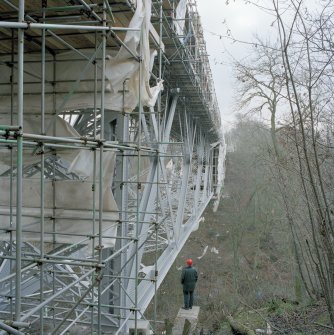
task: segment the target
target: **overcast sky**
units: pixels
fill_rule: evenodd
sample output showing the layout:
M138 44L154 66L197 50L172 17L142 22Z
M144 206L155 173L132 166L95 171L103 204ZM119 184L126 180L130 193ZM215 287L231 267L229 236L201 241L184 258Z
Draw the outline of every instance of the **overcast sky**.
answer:
M249 56L250 47L237 43L233 43L229 40L225 38L221 38L215 34L226 36L229 28L235 39L246 41L251 41L255 35L264 36L268 36L272 19L257 8L250 4L246 5L243 0L228 1L224 0L197 0L199 14L200 14L212 71L214 79L217 97L220 108L224 128L228 129L233 121L233 115L234 113L232 104L233 100L233 77L231 63L231 56L240 59Z

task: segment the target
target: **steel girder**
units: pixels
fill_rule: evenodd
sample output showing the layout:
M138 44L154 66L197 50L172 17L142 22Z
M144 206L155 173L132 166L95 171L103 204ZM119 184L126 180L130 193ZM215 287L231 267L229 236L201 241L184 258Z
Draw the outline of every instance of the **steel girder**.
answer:
M9 206L0 208L1 229L0 256L0 319L19 322L21 328L37 333L65 334L71 328L82 327L92 333L112 332L117 334L126 331L129 321L141 319L145 310L192 231L196 228L203 212L215 190L215 176L213 171L214 151L209 142L219 139L219 135L210 133L202 126L213 123L209 116L210 98L194 75L195 67L185 61L191 49L174 39L174 48L163 53L162 48L154 69L157 78L166 80L165 91L161 92L156 107L143 107L140 103L132 113L107 109L104 104L104 73L107 47L118 49L127 27L112 28L106 27L106 15L110 16L106 1L89 5L84 1L58 6L58 1L45 2L41 11L30 6L25 12L24 1L20 1L18 6L10 0L6 0L3 20L0 32L0 42L7 52L0 66L11 71L10 80L2 83L3 96L18 102L10 105L11 122L0 125L0 148L4 153L5 169L0 170L0 181L9 181ZM86 191L91 197L76 213L58 208L55 197L59 185L86 182L78 171L72 171L64 153L76 152L80 150L89 155L94 172ZM41 92L30 93L41 98L41 112L33 114L41 125L34 133L27 133L23 101L26 85L41 85ZM67 83L56 80L55 69L67 59L59 59L58 54L67 49L76 54L82 67L75 77L69 80L68 90L57 92L56 87ZM101 179L107 168L102 163L111 152L115 154L115 166L112 170L113 180L111 188L118 209L104 210L102 203L104 189ZM82 83L92 86L87 94L94 94L94 107L66 110L65 105L77 92ZM31 208L24 203L28 200L26 187L32 182L39 182L40 206ZM90 229L68 233L57 229L57 222L67 220L69 226L78 222L91 224ZM66 17L58 13L75 11L88 26L77 25L76 38L66 31L74 29ZM56 135L58 115L78 133L78 137ZM162 7L171 3L160 3L161 29L170 38L174 35L173 28ZM28 69L35 61L24 57L36 53L41 53L41 73L36 74ZM60 93L63 100L47 112L45 105L48 98L54 99ZM134 7L125 2L113 6L128 6L129 11L117 18L128 23ZM48 13L54 13L50 20L64 20L64 25L38 23L48 17ZM179 63L165 61L170 53L181 59ZM85 81L84 77L93 68L95 77ZM186 73L186 79L180 80L173 71ZM190 88L196 97L195 103L189 94ZM47 196L51 197L51 206L47 207ZM122 96L128 94L125 83ZM194 117L199 111L202 119ZM107 232L109 226L118 228ZM33 242L26 236L34 235Z
M22 320L31 320L35 324L40 322L38 312L41 308L47 324L49 319L62 331L75 324L80 324L85 327L97 321L91 306L101 305L101 328L124 331L128 320L142 318L145 310L190 234L197 226L203 212L213 193L211 164L212 150L203 133L192 118L190 113L183 104L177 108L178 96L174 94L170 97L165 118L157 119L153 113L134 122L142 122L142 133L138 134L138 125L129 135L129 117L112 113L108 120L112 120L115 114L119 125L116 137L122 136L122 141L127 144L130 138L135 139L139 137L151 141L151 146L155 151L142 156L134 155L131 150L123 150L119 152L115 173L114 192L119 208L119 226L116 247L104 250L101 269L97 264L93 271L85 262L89 254L83 244L60 246L50 254L67 260L62 266L55 261L43 269L43 279L39 274L40 263L34 260L40 253L38 247L34 247L34 251L26 254L24 267L29 269L24 272L22 294L25 300L39 295L41 279L45 298L49 295L49 304L37 303L38 299L31 304L22 303ZM11 280L13 276L5 280L11 271L9 265L11 260L3 260L3 284L12 290L4 294L12 299L15 288ZM176 138L171 135L173 119L182 113L182 135ZM137 164L141 160L145 160L145 166L133 175L133 164ZM96 287L102 277L102 285L100 303ZM8 308L3 300L3 312L9 313ZM52 308L52 316L47 312ZM16 250L12 246L11 254ZM36 303L36 309L31 307ZM3 255L9 254L4 250ZM156 259L154 254L159 255Z

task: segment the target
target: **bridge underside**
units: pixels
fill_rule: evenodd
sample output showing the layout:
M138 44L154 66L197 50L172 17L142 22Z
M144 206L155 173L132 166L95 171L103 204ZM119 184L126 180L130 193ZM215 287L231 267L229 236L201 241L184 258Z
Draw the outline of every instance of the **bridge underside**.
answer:
M64 334L71 328L83 327L97 333L125 333L131 320L136 325L190 234L198 225L202 214L212 196L219 196L224 170L223 163L225 150L220 123L220 118L201 26L195 0L163 1L140 0L134 1L72 0L25 1L5 0L0 5L0 309L0 330L4 321L11 321L25 332Z

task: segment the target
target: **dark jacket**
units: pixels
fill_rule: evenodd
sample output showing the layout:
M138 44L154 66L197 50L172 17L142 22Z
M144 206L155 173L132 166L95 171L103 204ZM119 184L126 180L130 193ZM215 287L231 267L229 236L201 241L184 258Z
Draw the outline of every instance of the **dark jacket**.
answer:
M195 288L196 283L198 278L198 274L196 269L190 266L183 268L181 276L181 283L183 286L183 290L186 291L193 291Z

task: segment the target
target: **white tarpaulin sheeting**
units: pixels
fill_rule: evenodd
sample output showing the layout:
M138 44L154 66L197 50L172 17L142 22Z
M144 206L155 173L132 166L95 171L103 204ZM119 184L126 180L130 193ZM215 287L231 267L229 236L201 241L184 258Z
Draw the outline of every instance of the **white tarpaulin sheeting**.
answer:
M99 174L97 174L95 184L95 204L97 218L94 224L92 219L94 206L92 186L93 180L93 158L93 152L81 149L72 163L69 172L76 172L86 179L82 180L57 180L53 181L48 179L44 181L44 194L43 201L45 209L45 241L53 242L53 234L48 234L53 232L53 221L51 217L55 217L55 229L58 243L74 243L85 239L81 236L73 236L61 235L61 233L82 234L87 234L98 233L99 185ZM22 213L23 231L28 230L36 233L24 232L23 235L24 240L33 241L39 241L40 223L41 185L38 175L36 178L23 178L23 204ZM115 160L115 152L105 152L103 158L103 192L102 206L103 212L103 220L102 229L105 236L116 236L117 230L116 220L118 219L117 208L111 189ZM2 227L9 227L10 201L9 196L10 184L11 182L9 177L0 177L0 219L2 223ZM13 224L15 229L16 183L15 177L12 183L13 194L12 197L12 205L14 209L14 220ZM114 246L115 238L105 238L103 241L104 246L110 247ZM9 234L0 231L0 239L5 240L9 238ZM99 171L99 164L97 164L97 171Z
M94 170L94 151L81 149L60 149L56 151L50 151L46 156L56 154L57 158L65 162L68 167L67 173L75 173L81 180L54 180L44 179L44 194L43 201L45 209L45 242L53 241L52 231L54 222L49 218L55 217L55 228L57 233L78 234L90 234L98 232L98 210L95 224L92 220L94 203L92 189ZM23 233L24 240L31 241L39 241L40 221L41 189L40 173L35 177L23 179L23 204L22 213L23 231L27 230L35 232ZM103 153L103 173L102 178L103 184L103 223L102 227L105 236L116 236L117 230L116 220L119 218L116 212L118 209L111 190L115 159L115 152L108 151ZM14 220L13 224L15 229L16 183L16 178L11 182L9 177L0 177L0 221L3 227L9 227L10 219L10 189L13 189L12 204L14 211ZM80 136L73 127L60 117L56 117L56 135L69 138ZM24 149L23 156L24 167L26 168L30 165L39 163L41 159L34 147ZM25 131L38 134L39 117L27 114L24 119ZM0 170L4 171L9 168L10 160L9 150L1 147L0 154ZM72 236L57 234L57 243L74 243L83 240L82 236ZM97 155L95 190L95 209L99 209L99 199L98 195L99 185L99 156ZM116 239L106 238L102 240L105 246L112 247ZM9 238L9 234L0 230L0 239L5 240ZM8 124L6 117L2 116L0 120L4 124Z
M219 153L218 157L217 176L216 199L214 202L213 207L213 211L216 212L218 208L220 201L222 190L224 184L225 174L225 162L226 150L226 146L224 138L223 138L221 142L219 144Z
M128 31L124 41L126 48L122 46L116 56L107 50L106 70L105 109L120 111L132 112L139 103L139 89L141 89L141 101L144 106L151 107L155 105L159 92L164 88L161 81L151 88L149 84L150 74L157 51L150 49L149 38L151 11L151 0L138 0L135 13L130 23L129 28L139 29L136 31ZM65 110L75 110L87 108L94 108L94 97L95 65L73 51L57 54L56 61L51 54L46 54L45 80L45 105L46 113L55 112L60 113ZM41 107L41 55L24 54L24 113L40 113ZM10 89L11 67L3 64L11 64L11 56L0 56L1 71L0 82L1 87L0 102L0 114L7 114L11 106L11 94ZM94 58L95 50L80 50L80 52L93 61L102 57L99 50ZM101 92L101 60L97 66L97 73L98 83L97 92ZM101 93L97 93L97 108L100 108ZM127 48L136 56L142 58L141 63L129 52ZM17 108L16 98L13 102L14 112ZM124 81L126 91L123 96L122 90ZM14 66L14 80L16 80L16 66Z
M54 135L58 137L68 138L75 137L80 137L80 134L67 122L63 119L59 117L54 117L55 133L51 128L47 131L46 135L50 136ZM36 134L40 133L40 125L41 119L39 115L25 114L24 119L24 125L25 133L32 134ZM40 161L40 156L37 154L36 147L25 147L23 151L23 160L25 165L33 164ZM0 166L5 165L9 167L11 159L10 154L9 156L8 148L4 147L0 147ZM75 158L78 153L78 150L66 150L58 149L57 153L62 155L62 157L69 161L71 161ZM8 114L4 115L0 115L0 124L5 125L10 124L10 117ZM50 121L52 117L49 114L45 119L47 124L49 120ZM46 151L46 156L54 154L50 151ZM15 154L16 158L16 149L14 146Z
M44 241L52 243L55 236L55 243L68 243L72 244L76 243L89 244L92 240L85 237L93 234L92 214L88 212L70 210L58 209L54 211L49 208L45 208L44 235ZM32 242L36 242L40 241L40 209L23 207L22 210L23 232L23 241ZM113 213L103 213L102 237L103 235L102 243L104 247L115 247L115 237L117 233L116 215ZM9 222L9 212L8 208L4 206L0 206L0 219L2 223ZM13 227L6 224L2 224L2 229L14 229L12 237L15 241L15 218L16 212L14 207L13 214ZM0 236L0 240L10 240L10 234L1 230ZM97 213L94 228L94 234L99 234L98 225L99 216ZM55 221L55 231L53 231L53 214L58 218Z
M182 43L184 39L183 36L185 33L184 34L185 21L186 9L187 1L189 0L180 0L178 5L176 9L175 16L174 26L176 31L177 35L182 36L179 38Z
M152 107L155 105L159 92L164 88L161 81L154 87L149 87L150 72L153 68L154 58L158 52L150 50L149 41L149 36L151 13L151 0L141 0L137 2L136 11L130 23L129 27L135 29L142 29L142 31L128 31L125 38L124 43L127 47L122 46L117 55L108 62L106 68L106 76L109 80L113 94L122 100L124 94L116 92L122 91L124 81L127 81L126 87L129 91L126 96L127 100L132 101L134 107L137 103L139 98L139 89L141 89L142 102L144 106ZM132 54L142 58L141 63L134 59ZM131 50L132 55L127 49Z
M153 107L163 86L162 81L151 88L149 84L150 75L157 52L151 49L149 43L149 32L151 28L151 0L137 0L137 7L129 26L138 30L127 31L124 41L126 47L121 47L117 55L107 50L105 78L106 84L104 109L131 112L138 106L140 96L143 106ZM47 129L47 135L66 138L81 137L74 128L64 120L53 115L66 111L100 107L101 93L101 51L89 50L80 50L90 61L72 51L60 53L55 56L46 53L45 72L45 122ZM93 152L88 150L60 149L55 154L68 165L67 173L74 173L81 178L77 180L58 180L54 182L45 179L44 205L45 209L45 232L52 232L54 221L56 232L74 234L91 234L94 229L97 234L98 210L96 222L92 221L94 203L92 190L93 178ZM24 133L40 134L41 112L41 81L42 75L41 54L24 54L24 120L23 127ZM39 241L40 219L41 186L38 174L31 178L23 178L23 230L33 231L22 235L25 240ZM14 67L11 66L11 56L1 56L0 97L0 124L16 124L17 99L11 97L11 82L12 68L14 76L13 81L17 82L17 67L14 60ZM115 160L115 153L105 151L103 161L103 230L108 235L116 236L117 207L111 189ZM13 189L13 225L15 229L15 178L11 187L9 177L0 177L0 218L2 226L10 225L9 191ZM41 161L36 147L25 147L23 153L24 168ZM10 157L8 148L2 148L0 152L0 171L5 171L10 165ZM73 243L79 241L83 238L57 234L57 243ZM102 241L105 246L113 246L115 240L106 238ZM95 83L95 71L97 71L97 95L94 99ZM0 235L1 240L9 238L9 234L2 231ZM45 234L45 241L53 241L53 234ZM99 207L98 192L96 190L95 208ZM12 123L8 117L10 109L14 110ZM48 151L45 156L54 155L55 152ZM95 190L100 187L95 180ZM131 53L142 60L140 63ZM127 92L120 92L124 87ZM99 60L95 66L95 59ZM48 127L51 123L55 127ZM100 171L98 165L96 171Z

